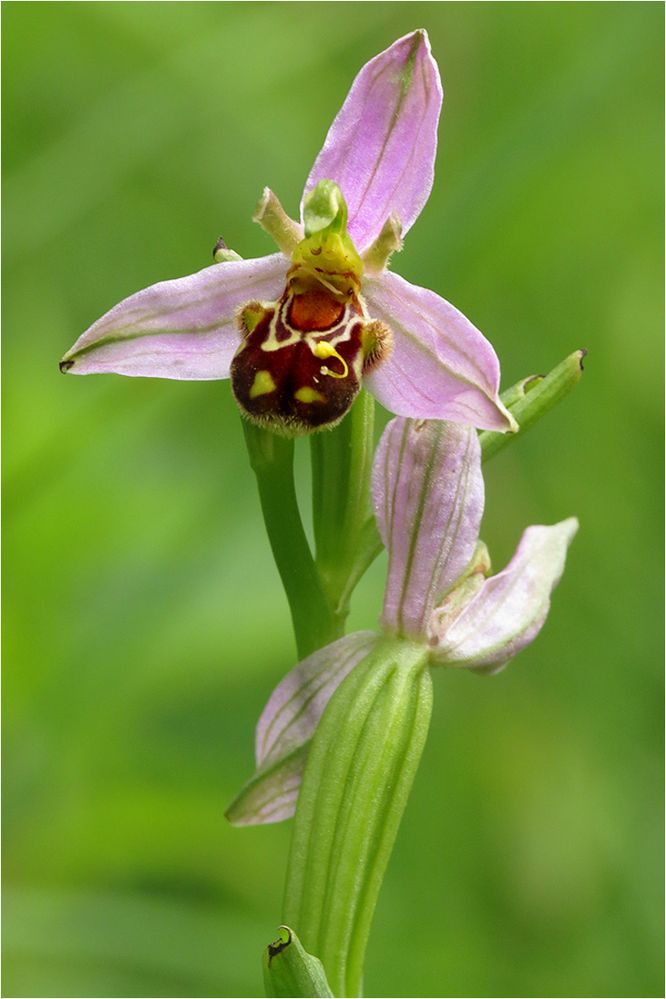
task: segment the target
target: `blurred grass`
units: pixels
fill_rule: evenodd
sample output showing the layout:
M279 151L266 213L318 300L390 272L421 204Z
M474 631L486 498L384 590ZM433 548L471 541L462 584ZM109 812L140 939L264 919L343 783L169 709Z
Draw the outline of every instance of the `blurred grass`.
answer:
M270 251L267 239L248 220L261 187L269 183L291 211L329 123L361 64L408 29L426 26L442 69L446 95L435 190L395 268L453 300L493 340L502 361L504 384L550 367L578 345L590 349L584 382L563 408L488 466L488 509L483 532L500 567L526 524L578 514L582 527L544 634L504 675L488 682L450 671L436 676L435 724L379 906L367 970L368 995L602 996L662 994L661 845L661 520L663 9L656 4L357 4L7 3L3 5L4 160L5 691L5 994L15 996L253 996L260 991L259 955L278 921L289 826L233 831L222 811L252 767L252 727L274 683L294 662L286 608L268 551L234 408L225 384L60 378L55 362L83 328L123 296L149 283L204 267L219 233L245 257ZM351 626L369 626L379 610L383 567L379 561L359 590Z

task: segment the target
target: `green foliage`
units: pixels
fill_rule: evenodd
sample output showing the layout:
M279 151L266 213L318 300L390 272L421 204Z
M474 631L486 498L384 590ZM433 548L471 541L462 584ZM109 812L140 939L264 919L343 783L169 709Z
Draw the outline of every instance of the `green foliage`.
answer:
M270 252L273 245L249 217L265 183L294 214L308 169L354 74L366 60L409 29L426 26L441 66L446 92L435 190L394 269L456 303L494 343L503 365L503 384L549 369L578 346L590 350L583 385L547 419L487 465L488 499L483 535L500 567L526 524L578 515L582 528L543 635L502 676L484 682L454 670L437 673L431 733L380 899L365 972L368 995L658 995L661 985L661 686L660 619L662 234L662 8L657 4L352 4L250 4L4 4L5 235L5 996L256 996L261 988L258 956L279 915L289 827L234 830L222 814L252 764L252 728L271 689L295 661L288 610L261 523L259 502L229 384L62 378L56 361L82 330L120 298L153 282L206 266L219 233L245 258ZM354 597L350 627L370 627L379 612L385 562L379 558Z

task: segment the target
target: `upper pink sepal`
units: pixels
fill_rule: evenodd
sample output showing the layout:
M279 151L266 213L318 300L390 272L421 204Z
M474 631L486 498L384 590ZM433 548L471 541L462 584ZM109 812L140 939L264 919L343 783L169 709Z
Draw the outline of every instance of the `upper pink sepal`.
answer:
M250 300L275 301L282 292L289 261L280 253L262 258L215 264L189 276L155 284L123 300L96 322L80 337L61 362L61 370L76 374L105 373L110 372L124 375L196 380L228 378L230 364L240 340L236 319L237 310Z
M493 348L480 331L457 309L432 291L412 284L395 273L386 272L377 277L365 277L363 291L369 315L386 323L393 335L392 352L365 377L366 386L384 407L397 415L466 423L481 429L504 431L516 429L515 422L500 401L498 393L500 375L498 359Z
M525 530L514 556L503 571L485 581L477 594L454 621L441 630L436 610L432 616L429 628L432 660L448 665L469 668L488 673L496 672L535 638L545 622L550 605L550 595L562 576L568 547L578 529L577 518L570 518L552 526L531 526Z
M484 493L478 436L471 427L450 423L395 419L386 427L376 453L373 468L373 499L380 535L390 555L382 621L389 631L400 635L423 636L436 602L465 570L474 552L483 511Z
M419 29L401 38L366 64L358 74L342 107L331 126L305 186L305 195L322 179L333 179L340 187L347 203L349 214L349 232L359 251L364 249L378 236L389 215L398 216L406 233L420 213L432 189L437 141L437 129L442 100L442 89L437 65L431 54L427 32Z

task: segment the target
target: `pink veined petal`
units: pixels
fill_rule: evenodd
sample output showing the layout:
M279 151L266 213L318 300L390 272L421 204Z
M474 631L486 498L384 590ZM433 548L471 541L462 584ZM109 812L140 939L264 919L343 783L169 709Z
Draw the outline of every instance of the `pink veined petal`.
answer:
M275 301L283 291L288 262L281 253L262 258L215 264L189 276L156 284L128 297L109 311L83 334L61 361L61 369L73 374L112 373L135 376L198 380L229 378L229 366L240 339L235 317L238 309L250 300Z
M478 669L484 672L496 672L535 638L545 622L550 605L550 595L563 573L568 547L578 529L578 521L573 517L552 526L532 526L526 529L511 561L502 572L486 580L481 590L443 635L437 635L437 610L433 615L431 622L432 659L448 665Z
M436 603L467 567L476 545L485 500L478 437L472 427L442 422L420 422L398 418L387 425L376 453L373 469L373 499L380 535L390 555L382 621L388 629L399 634L424 636L429 618Z
M383 406L398 415L429 419L442 419L469 424L482 429L505 431L516 428L515 422L499 399L499 362L491 345L474 325L452 305L430 290L411 284L397 274L386 272L378 277L364 278L363 291L369 315L386 323L393 333L393 348L389 356L365 377L364 384Z
M233 825L240 826L274 823L288 819L294 814L308 752L308 744L304 744L255 775L248 782L226 811L226 816Z
M311 739L326 705L344 679L381 639L376 632L359 632L344 637L315 652L300 663L285 677L273 692L260 718L256 733L256 754L257 772L245 785L225 814L233 825L250 825L283 821L294 814Z
M365 631L345 636L310 655L287 674L273 692L259 720L256 732L255 755L258 768L264 767L283 757L310 739L328 702L336 689L358 662L365 657L378 640L378 633Z
M406 233L420 213L432 189L437 141L437 129L442 100L442 89L437 65L431 54L427 33L422 29L401 38L366 64L358 74L342 107L332 124L305 186L305 195L322 179L333 179L340 187L347 203L349 214L349 232L359 250L365 249L379 234L389 215L397 215Z

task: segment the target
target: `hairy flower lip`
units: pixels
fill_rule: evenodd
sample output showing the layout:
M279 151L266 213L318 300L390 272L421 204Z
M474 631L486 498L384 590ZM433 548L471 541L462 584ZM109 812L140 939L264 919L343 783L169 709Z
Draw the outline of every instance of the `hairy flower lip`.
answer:
M427 33L420 28L400 38L362 67L331 127L305 185L304 198L321 179L331 178L340 186L349 210L349 233L368 266L361 290L371 315L393 331L393 352L367 377L367 387L389 411L418 418L449 419L500 432L515 430L515 423L499 399L499 365L493 348L474 325L438 295L413 285L384 268L424 206L432 187L442 91L438 68L432 56ZM281 253L254 260L229 260L230 253L222 254L223 261L187 277L159 283L128 297L91 326L62 358L61 371L73 374L116 373L130 376L204 380L229 378L229 366L241 340L235 317L244 302L277 302L283 291L289 264L283 254L290 254L302 235L302 225L290 218L267 187L253 216L276 240Z

